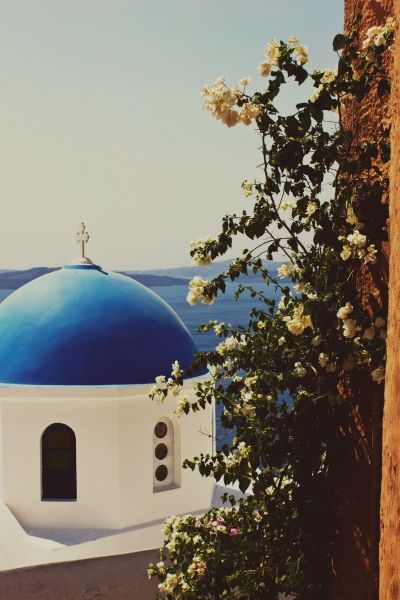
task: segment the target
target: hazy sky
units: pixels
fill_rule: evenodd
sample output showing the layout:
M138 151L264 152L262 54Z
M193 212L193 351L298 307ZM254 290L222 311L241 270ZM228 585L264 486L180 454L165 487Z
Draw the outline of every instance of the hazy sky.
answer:
M227 128L202 111L201 87L223 74L231 86L248 74L253 78L251 89L262 89L266 82L256 72L267 42L273 38L283 39L296 34L309 48L312 68L332 66L336 63L330 40L342 27L342 0L0 0L0 155L1 173L0 268L64 265L79 253L72 237L83 218L91 235L87 255L107 268L143 269L190 264L187 240L216 233L221 216L242 208L244 201L240 189L241 180L254 178L259 161L257 134L249 127ZM294 90L287 90L286 101L290 101Z

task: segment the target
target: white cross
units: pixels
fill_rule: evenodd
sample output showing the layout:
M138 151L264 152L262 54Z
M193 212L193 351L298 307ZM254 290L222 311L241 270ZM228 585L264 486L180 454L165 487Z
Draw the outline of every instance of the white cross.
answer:
M75 239L76 243L81 244L81 257L85 259L85 245L89 240L89 235L85 230L85 224L82 222L80 225L79 229L75 236Z

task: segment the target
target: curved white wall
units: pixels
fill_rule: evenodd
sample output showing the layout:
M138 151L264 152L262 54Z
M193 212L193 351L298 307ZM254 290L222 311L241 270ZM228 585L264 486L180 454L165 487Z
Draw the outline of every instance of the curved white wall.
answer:
M161 405L151 401L148 396L149 385L118 388L104 387L60 388L12 386L0 388L1 426L0 439L2 459L0 468L3 482L2 498L24 527L114 529L147 523L171 515L205 509L210 506L213 480L201 478L197 473L180 469L184 458L212 451L212 440L201 431L213 432L213 407L178 419L173 414L177 399L171 398ZM41 501L41 435L47 426L55 422L67 424L76 434L77 478L77 501ZM153 432L155 424L161 417L168 417L174 428L174 485L153 491ZM193 381L185 383L185 393L190 395Z

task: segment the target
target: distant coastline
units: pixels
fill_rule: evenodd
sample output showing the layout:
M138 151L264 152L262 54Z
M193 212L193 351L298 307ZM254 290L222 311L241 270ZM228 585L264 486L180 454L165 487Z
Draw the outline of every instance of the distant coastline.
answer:
M150 288L154 287L183 286L187 286L189 281L195 276L200 276L209 280L225 270L231 261L229 260L218 261L206 267L189 266L158 269L154 269L143 271L118 270L117 272L127 276ZM57 268L43 267L35 267L30 269L20 270L0 269L0 289L17 289L22 286L38 277L57 270ZM261 276L250 273L241 277L241 283L253 283L262 281ZM268 267L272 276L276 276L277 269L282 263L275 262L269 263Z
M25 270L8 270L0 271L0 289L16 289L43 275L56 271L57 268L38 267ZM138 281L147 287L160 287L178 285L187 285L189 280L165 275L159 276L151 274L118 271L118 272Z

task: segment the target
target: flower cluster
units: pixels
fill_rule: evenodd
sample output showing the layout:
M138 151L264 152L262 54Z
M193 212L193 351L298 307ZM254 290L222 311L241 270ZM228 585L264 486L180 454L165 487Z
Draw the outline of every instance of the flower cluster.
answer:
M244 443L246 442L240 442L237 447L233 449L231 453L227 456L223 455L223 461L225 465L226 470L229 471L235 470L236 468L244 462L248 463L247 462L251 454L251 448Z
M301 362L296 362L294 366L293 375L296 377L300 378L305 377L307 373L307 369L305 368Z
M308 49L306 46L302 45L296 45L294 49L296 56L296 60L298 65L303 65L307 63L309 59L308 53Z
M373 381L377 383L382 383L385 379L385 369L384 365L380 365L380 366L373 370L371 374L372 378Z
M326 68L321 72L317 72L319 71L314 72L314 76L319 75L319 79L320 83L314 87L312 95L310 97L310 102L314 103L320 95L323 90L326 86L325 84L330 84L336 80L337 76L337 69ZM322 72L322 77L321 75Z
M383 26L372 26L367 30L365 39L363 41L362 45L363 49L368 49L372 47L387 46L389 36L393 33L395 26L395 21L393 17L389 17L386 21Z
M354 338L359 330L362 329L357 324L356 319L350 317L353 311L353 307L350 302L346 302L344 306L340 307L337 313L338 319L342 321L343 333L344 338Z
M188 396L183 396L178 398L177 406L176 407L174 411L174 414L178 417L180 417L184 415L184 414L188 414L190 407L190 401Z
M301 303L294 307L292 314L283 316L282 318L285 323L289 332L297 336L303 333L306 328L313 328L312 320L310 315L304 313L304 305Z
M212 262L212 258L210 252L215 242L209 234L208 236L189 242L190 252L194 264L201 266L207 266Z
M220 356L225 356L231 353L236 350L241 349L246 347L247 343L246 337L242 334L239 340L236 336L230 336L226 338L216 346L215 350Z
M252 121L260 115L261 107L249 101L239 107L238 100L243 91L237 86L229 89L226 85L224 77L220 77L212 84L206 85L201 92L204 99L203 109L209 112L217 119L229 127L235 126L239 123L246 125L250 125Z
M162 403L170 392L174 396L179 396L183 380L183 372L177 360L172 365L171 377L168 378L164 375L158 375L155 379L155 384L150 389L149 393L152 400L156 400L160 403Z
M282 56L282 52L284 48L284 45L276 40L273 40L268 43L265 52L265 60L259 64L259 71L262 77L267 77L270 75L272 67L278 67ZM299 39L292 35L288 40L288 45L291 51L294 51L295 58L298 65L303 65L307 63L309 59L308 50L306 46L299 44Z
M253 193L254 185L253 183L246 180L244 180L241 185L241 188L243 193L245 197L250 197Z
M245 209L225 216L215 240L208 236L190 243L193 262L203 266L226 254L238 235L247 239L241 256L210 282L196 276L189 284L188 303L212 304L228 283L242 277L235 298L248 293L254 301L248 322L237 326L211 320L199 329L219 336L214 351L198 353L190 372L209 371L195 386L194 394L184 395L181 367L175 362L170 377L158 376L151 397L162 401L168 393L176 396L175 416L195 412L215 402L221 424L213 453L186 459L184 466L223 483L228 489L222 500L233 508L214 509L201 516L174 517L164 525L165 542L158 563L148 571L160 579L159 592L162 598L226 598L303 597L305 588L310 597L329 597L329 559L323 569L308 569L315 559L312 549L318 548L318 554L329 558L334 541L325 525L330 516L331 465L336 453L326 452L334 438L341 456L345 450L337 433L347 413L340 404L347 402L355 406L365 401L361 389L368 375L376 385L384 382L386 351L386 315L378 302L368 307L360 301L359 273L365 274L377 260L386 232L388 183L380 167L390 156L390 139L384 129L376 131L376 139L359 142L343 128L341 116L350 98L357 112L358 103L377 87L383 99L389 88L385 53L392 43L394 19L369 30L363 44L356 27L349 35L337 34L332 45L338 53L338 68L307 72L308 51L294 36L286 42L274 40L268 43L259 73L269 78L265 89L250 96L247 92L248 77L229 89L222 78L204 89L205 109L228 126L253 123L260 135L262 158L261 178L241 182L243 196L255 199ZM313 95L286 116L275 103L282 86L291 79L300 84L307 80L314 83ZM229 486L238 486L245 496L238 501ZM257 275L257 286L244 278L247 273ZM331 110L338 110L340 117L332 122Z
M362 259L364 263L375 263L377 259L377 247L373 244L369 244L367 247L367 237L360 233L359 229L354 229L354 231L345 238L342 236L338 237L339 241L345 241L340 256L345 261L351 258L357 258Z
M189 283L189 291L187 297L188 304L195 305L200 301L204 304L208 304L209 305L213 304L216 298L215 294L210 295L207 291L207 287L210 283L200 277L194 277Z
M277 270L278 278L282 279L290 277L298 271L297 266L290 262L289 263L285 263L280 266Z

